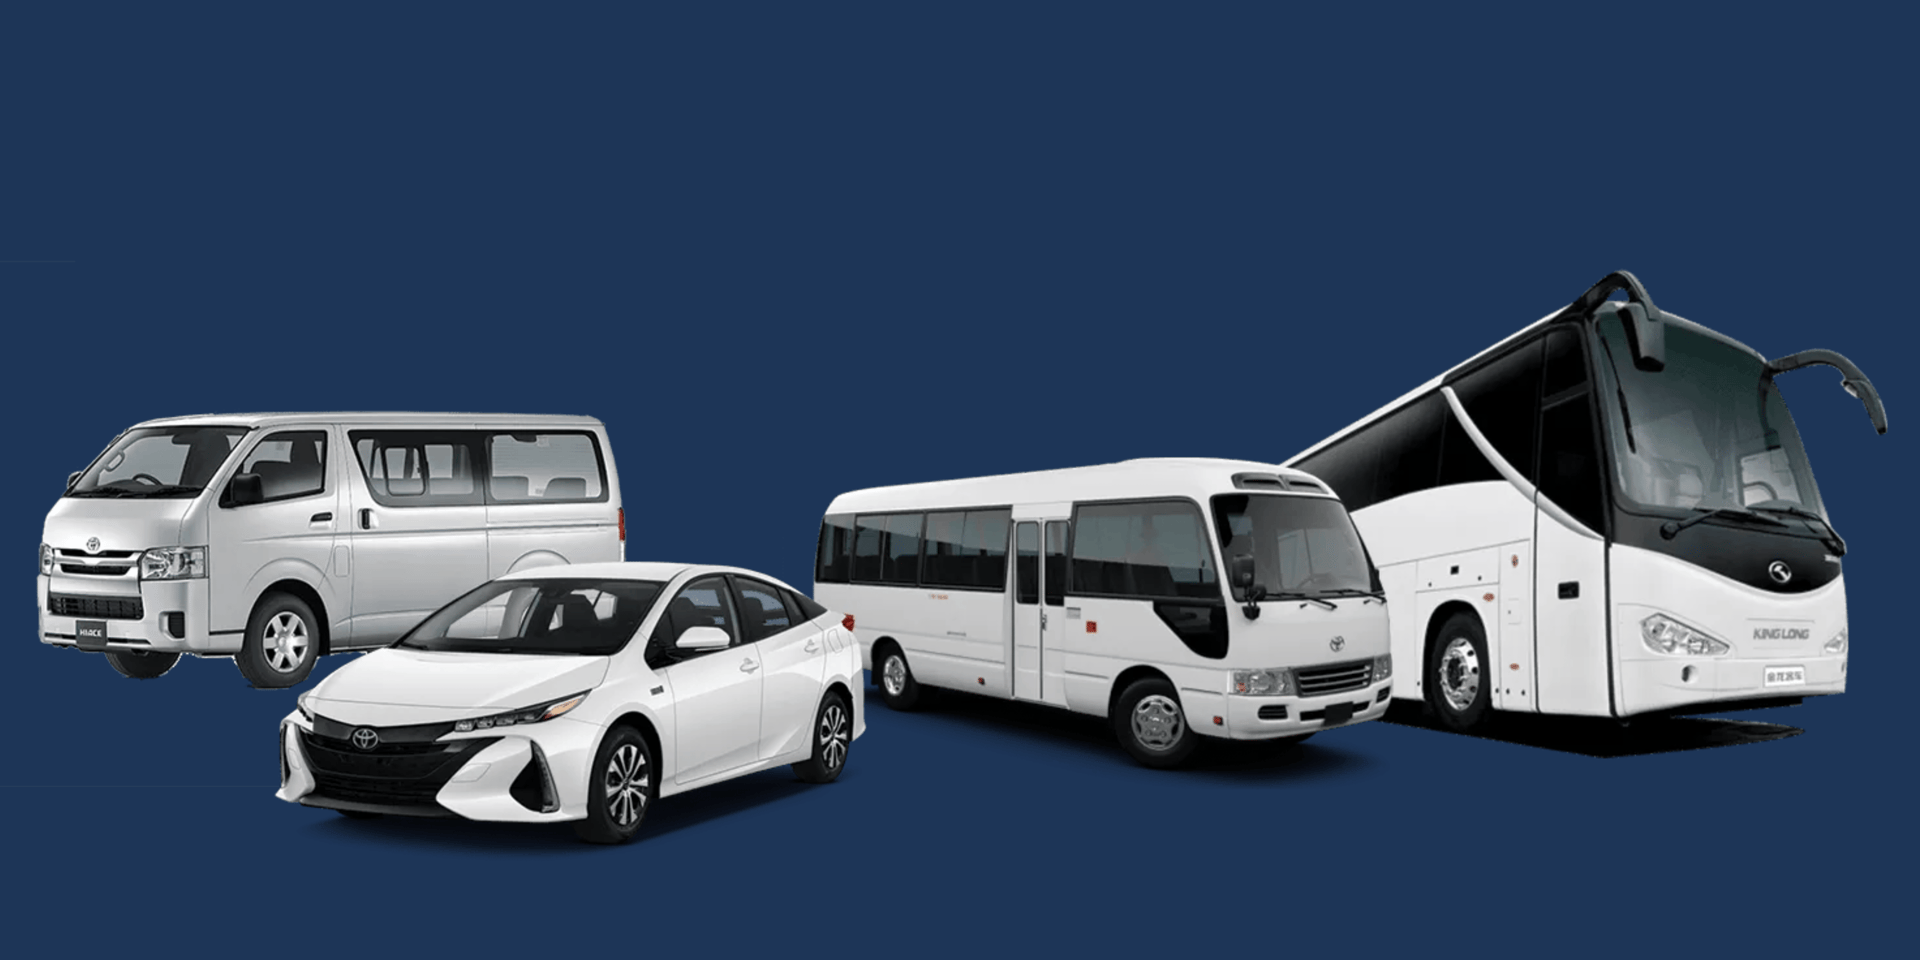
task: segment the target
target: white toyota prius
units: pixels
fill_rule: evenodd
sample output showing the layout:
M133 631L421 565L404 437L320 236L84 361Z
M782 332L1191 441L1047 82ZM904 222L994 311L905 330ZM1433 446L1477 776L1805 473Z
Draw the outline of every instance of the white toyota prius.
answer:
M615 844L632 839L655 799L788 763L807 782L831 782L845 767L851 742L865 731L860 663L852 616L840 617L772 577L737 568L656 563L597 563L536 568L489 581L431 615L397 642L343 665L302 697L281 728L282 799L358 817L392 814L529 822L572 821L584 841Z

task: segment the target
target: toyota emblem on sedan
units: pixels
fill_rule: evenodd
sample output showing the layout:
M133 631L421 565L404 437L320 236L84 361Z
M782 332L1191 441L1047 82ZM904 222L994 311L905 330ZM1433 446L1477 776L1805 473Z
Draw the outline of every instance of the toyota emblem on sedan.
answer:
M85 543L85 549L90 553L97 553L101 546L101 542L98 537L91 537Z
M1792 570L1784 561L1776 560L1769 564L1767 571L1770 578L1779 584L1787 584L1792 578Z
M350 738L354 746L364 751L369 751L375 748L379 742L377 731L370 727L360 727L353 731Z
M1344 647L1346 642L1342 636L1337 635L1331 639L1329 645L1331 650L1335 652L1341 651Z

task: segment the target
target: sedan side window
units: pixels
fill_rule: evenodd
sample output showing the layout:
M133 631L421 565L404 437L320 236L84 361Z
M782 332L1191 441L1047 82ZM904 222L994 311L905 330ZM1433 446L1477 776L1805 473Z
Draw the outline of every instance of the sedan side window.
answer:
M786 631L795 624L778 589L766 584L743 578L735 578L742 602L742 623L745 642L756 642Z
M656 669L701 655L702 651L681 651L674 646L680 635L690 628L697 626L717 627L727 633L735 646L742 642L730 593L723 577L715 576L693 581L679 592L664 611L649 639L645 655L648 664Z

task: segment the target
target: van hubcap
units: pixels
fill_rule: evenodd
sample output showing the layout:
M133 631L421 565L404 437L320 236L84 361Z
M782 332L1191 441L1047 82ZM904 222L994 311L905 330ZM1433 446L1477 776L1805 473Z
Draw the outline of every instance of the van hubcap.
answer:
M291 612L280 612L268 621L264 632L262 647L268 665L278 673L291 673L300 665L309 646L307 629L303 620Z

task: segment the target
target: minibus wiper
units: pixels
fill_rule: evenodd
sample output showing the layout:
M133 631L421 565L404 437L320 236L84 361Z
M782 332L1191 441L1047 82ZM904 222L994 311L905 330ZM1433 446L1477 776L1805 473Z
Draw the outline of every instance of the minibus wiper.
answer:
M1670 520L1661 525L1660 531L1663 539L1672 539L1681 531L1704 520L1718 516L1729 516L1786 528L1787 524L1779 520L1738 507L1722 507L1709 509L1699 508L1701 512L1682 521Z
M1288 592L1284 591L1272 596L1281 600L1292 600L1296 599L1318 604L1330 610L1338 610L1338 605L1322 598L1319 594L1296 591Z
M1843 556L1846 552L1845 542L1826 520L1818 514L1795 505L1752 505L1749 509L1783 513L1816 523L1825 530L1825 535L1821 537L1822 541L1831 548L1836 556Z

